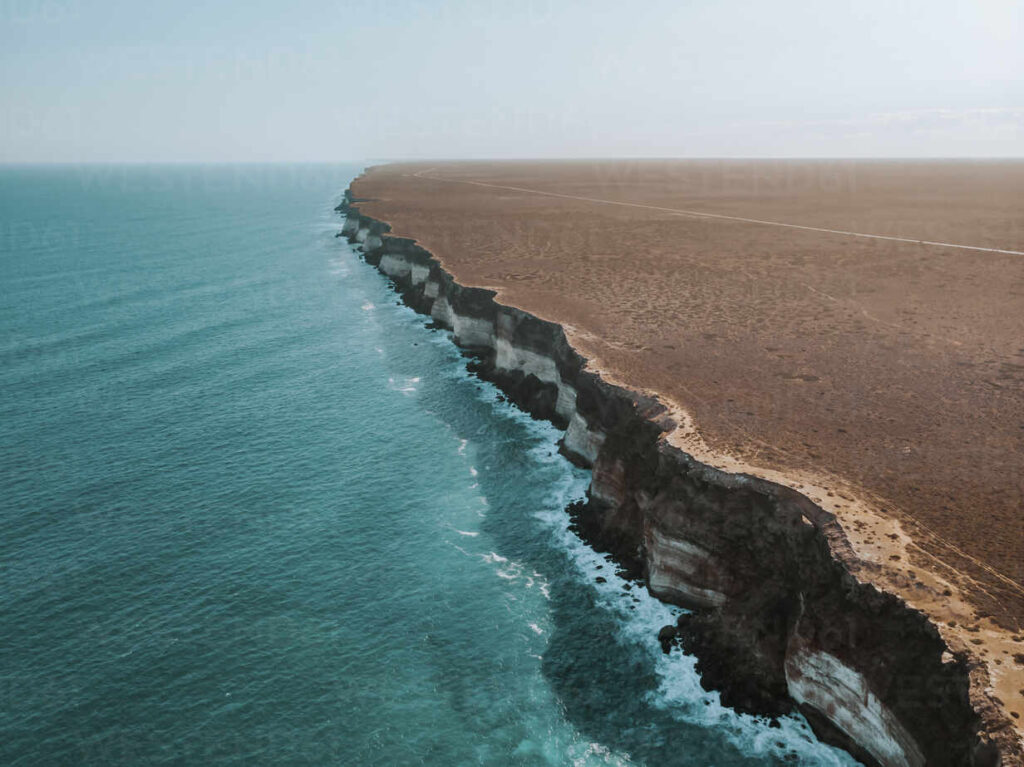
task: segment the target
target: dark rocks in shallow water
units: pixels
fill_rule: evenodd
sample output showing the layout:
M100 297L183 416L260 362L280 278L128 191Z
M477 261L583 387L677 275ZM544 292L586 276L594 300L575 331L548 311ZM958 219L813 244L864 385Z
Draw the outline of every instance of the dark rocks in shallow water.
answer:
M612 560L616 565L616 575L630 581L641 582L644 575L643 565L635 555L630 553L633 542L610 538L595 526L595 518L590 512L589 500L581 500L570 504L565 508L570 520L569 530L578 536L589 546L599 553L610 554Z
M667 654L671 651L672 647L676 646L677 630L676 626L670 624L661 628L658 634L658 640L664 653Z
M607 582L605 578L600 576L599 576L595 578L595 582L600 583L605 583Z
M555 410L559 390L555 385L540 381L535 375L503 374L482 365L477 368L480 377L495 384L505 391L508 399L535 419L550 421L563 430L568 424Z
M753 641L739 642L731 626L724 625L715 610L698 610L681 616L677 619L676 636L681 647L688 653L698 657L697 670L700 675L702 688L709 691L716 690L720 692L722 703L741 712L762 715L776 716L791 713L794 705L788 695L784 675L772 673L775 665L766 663L762 653L766 649Z

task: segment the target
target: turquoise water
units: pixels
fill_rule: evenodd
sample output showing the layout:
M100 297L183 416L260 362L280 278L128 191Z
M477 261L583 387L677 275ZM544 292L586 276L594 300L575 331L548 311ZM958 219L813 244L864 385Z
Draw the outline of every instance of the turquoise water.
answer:
M700 687L690 657L661 655L654 635L675 613L617 578L613 567L569 534L563 507L583 492L588 478L556 455L554 429L527 419L470 376L447 335L397 303L384 279L334 236L341 224L332 209L358 168L354 166L0 168L0 575L0 763L7 765L190 764L334 765L589 764L710 765L851 764L843 754L818 744L799 720L775 728L724 709Z

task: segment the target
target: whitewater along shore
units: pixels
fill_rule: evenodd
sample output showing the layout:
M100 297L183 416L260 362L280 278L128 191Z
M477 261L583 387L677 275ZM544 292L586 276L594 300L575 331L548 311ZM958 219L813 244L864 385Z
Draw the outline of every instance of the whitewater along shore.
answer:
M494 230L493 221L525 199L578 232L561 208L563 196L574 205L597 207L619 227L634 225L609 192L594 198L592 185L569 184L573 193L538 188L537 178L498 184L491 166L453 164L442 166L383 166L358 179L340 209L346 216L343 232L393 282L408 304L453 331L457 343L476 354L475 368L524 409L565 429L563 452L594 473L587 503L572 511L579 529L594 546L610 551L658 597L694 610L661 634L666 646L678 642L698 656L704 684L722 691L724 702L744 711L773 715L800 708L824 739L841 744L867 763L886 765L1024 764L1018 723L1024 640L1014 622L1020 612L1012 596L1015 579L957 547L961 558L940 557L912 521L873 488L826 471L825 462L776 461L772 455L721 449L724 441L692 416L693 401L666 396L667 386L638 386L634 371L615 354L615 331L531 310L530 291L572 310L578 296L531 284L529 251L551 246L526 225ZM483 265L506 267L499 286L475 273L460 254L468 247L490 252ZM591 237L580 244L599 263L615 253L615 244ZM682 216L681 207L634 202L645 216ZM464 205L459 226L437 213L436 200ZM727 227L771 225L730 220L751 218L730 213ZM627 279L614 286L625 295L637 289ZM963 566L962 560L974 561L990 581Z

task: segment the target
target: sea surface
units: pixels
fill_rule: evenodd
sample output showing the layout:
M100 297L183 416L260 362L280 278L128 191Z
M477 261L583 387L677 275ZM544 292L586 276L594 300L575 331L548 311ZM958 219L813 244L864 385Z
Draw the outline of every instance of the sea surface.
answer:
M556 430L525 417L470 374L447 333L429 329L336 234L341 222L332 210L359 166L0 167L0 765L695 765L854 764L846 755L816 742L801 719L776 726L728 711L700 687L692 657L661 654L655 633L677 613L626 582L569 531L564 505L583 494L588 476L556 455Z

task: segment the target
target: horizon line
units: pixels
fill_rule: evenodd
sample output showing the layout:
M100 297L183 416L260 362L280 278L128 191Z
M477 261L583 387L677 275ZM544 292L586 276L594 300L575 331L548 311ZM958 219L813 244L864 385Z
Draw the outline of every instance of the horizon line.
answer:
M301 165L350 164L370 163L381 164L432 162L450 163L461 162L574 162L619 161L782 160L901 161L1024 161L1024 155L775 155L593 155L587 156L458 157L408 157L341 159L275 159L271 160L159 159L72 160L0 160L0 167L51 166L141 166L164 165L192 166L205 165Z

